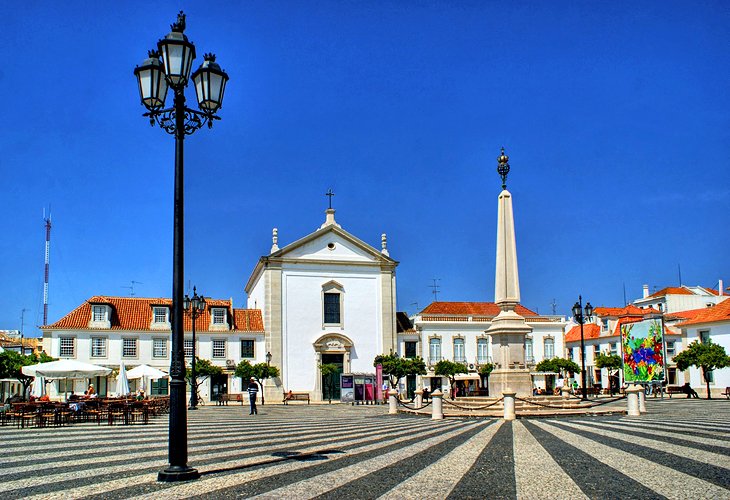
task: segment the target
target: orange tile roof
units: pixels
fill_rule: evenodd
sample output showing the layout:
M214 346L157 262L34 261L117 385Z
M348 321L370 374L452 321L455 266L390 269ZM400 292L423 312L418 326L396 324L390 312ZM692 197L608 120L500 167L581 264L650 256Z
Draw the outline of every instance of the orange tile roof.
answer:
M455 315L488 316L493 317L498 315L500 311L499 306L492 302L433 302L424 309L420 314L445 315ZM520 305L516 305L515 311L522 316L538 316L538 314Z
M583 324L584 340L599 338L600 336L601 328L599 325L592 323ZM580 341L581 337L581 330L580 325L576 325L569 330L565 337L565 342L569 342Z
M632 304L630 304L622 308L618 307L596 307L593 312L598 316L628 316L637 315L644 316L654 314L662 314L659 310L652 308L643 308L643 309Z
M686 321L674 326L686 326L723 321L730 321L730 300L724 300L724 301L714 306L706 308L688 311L684 311L683 313L690 313L690 318Z
M136 331L150 331L150 325L152 321L153 305L172 307L172 300L165 298L149 298L127 297L94 296L55 323L40 328L45 329L87 329L91 316L91 306L95 304L110 305L112 310L111 321L111 330ZM196 319L196 331L207 332L211 322L210 307L225 307L233 318L232 332L248 331L253 332L264 332L261 310L255 309L233 309L231 300L205 299L208 306ZM190 314L184 314L184 331L192 331L192 319Z

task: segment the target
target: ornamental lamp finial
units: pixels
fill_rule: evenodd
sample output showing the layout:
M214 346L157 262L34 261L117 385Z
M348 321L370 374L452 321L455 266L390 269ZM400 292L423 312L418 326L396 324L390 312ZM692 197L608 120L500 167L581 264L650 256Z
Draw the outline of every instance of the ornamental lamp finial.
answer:
M506 189L506 179L508 174L510 170L510 167L508 162L509 158L505 153L504 146L501 149L501 154L498 158L498 164L497 171L500 176L502 180L502 190Z

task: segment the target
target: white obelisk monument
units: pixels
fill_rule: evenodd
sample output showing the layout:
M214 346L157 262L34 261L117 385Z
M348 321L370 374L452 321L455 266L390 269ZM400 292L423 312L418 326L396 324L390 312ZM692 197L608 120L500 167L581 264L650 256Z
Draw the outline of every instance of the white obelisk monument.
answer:
M492 337L493 360L496 365L489 378L490 390L491 395L499 396L504 392L515 391L518 397L532 396L532 384L529 370L525 362L525 336L533 330L515 310L520 301L519 281L512 200L512 195L506 188L506 178L509 171L508 157L502 148L501 154L498 158L498 172L502 179L502 190L498 198L498 218L495 287L495 302L500 308L500 312L493 320L486 333Z

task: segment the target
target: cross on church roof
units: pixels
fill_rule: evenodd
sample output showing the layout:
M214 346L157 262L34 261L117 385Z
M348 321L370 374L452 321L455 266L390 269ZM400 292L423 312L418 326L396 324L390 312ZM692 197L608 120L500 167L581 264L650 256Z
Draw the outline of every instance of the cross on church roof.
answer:
M336 195L334 194L336 193L332 192L331 187L325 194L329 199L329 209L332 209L332 196Z

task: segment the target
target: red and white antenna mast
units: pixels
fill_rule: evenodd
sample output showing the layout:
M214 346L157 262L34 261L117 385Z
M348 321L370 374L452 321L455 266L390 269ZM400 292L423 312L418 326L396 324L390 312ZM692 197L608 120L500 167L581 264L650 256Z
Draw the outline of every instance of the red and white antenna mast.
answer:
M43 305L43 326L47 325L48 315L48 301L49 279L49 267L50 245L51 221L50 206L47 218L44 207L43 216L45 223L46 234L45 247L45 265L44 282Z

